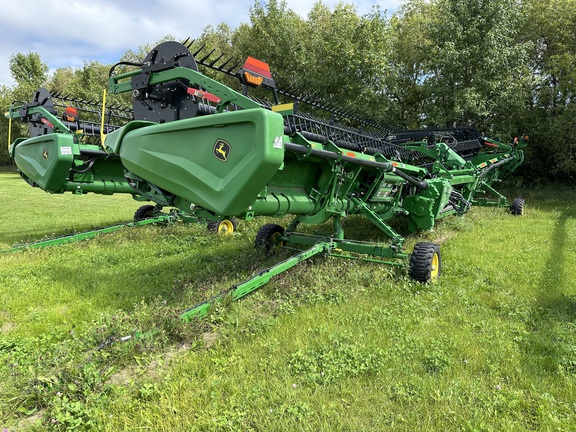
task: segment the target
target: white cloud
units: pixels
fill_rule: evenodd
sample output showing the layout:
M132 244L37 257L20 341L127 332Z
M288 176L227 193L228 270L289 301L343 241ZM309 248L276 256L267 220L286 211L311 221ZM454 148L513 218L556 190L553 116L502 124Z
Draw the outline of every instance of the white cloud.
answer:
M8 61L11 54L37 52L50 69L69 66L78 67L87 62L96 60L105 63L113 63L128 49L136 50L140 46L154 42L169 34L177 38L198 37L206 26L224 22L234 28L244 22L249 22L249 10L254 0L221 0L208 2L204 0L171 0L167 1L149 0L93 0L89 2L78 0L46 0L35 6L14 2L4 2L0 16L0 85L14 85L9 70ZM393 10L398 7L401 0L356 0L355 4L359 14L367 13L373 5L379 4L382 9ZM313 4L312 0L287 0L287 6L305 18ZM333 8L340 0L324 0L324 4Z

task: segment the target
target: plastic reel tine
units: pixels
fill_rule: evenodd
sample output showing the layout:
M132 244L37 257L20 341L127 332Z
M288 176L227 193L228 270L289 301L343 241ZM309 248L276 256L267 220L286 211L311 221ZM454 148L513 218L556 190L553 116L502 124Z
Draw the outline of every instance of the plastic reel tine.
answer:
M333 112L337 112L339 108L339 106L332 101L327 101L329 102L323 101L319 102L323 105L323 108L329 111Z
M228 63L232 61L232 57L229 57L225 62L220 65L216 67L216 69L223 72L227 72L224 68Z
M327 109L333 112L335 112L341 114L344 112L342 108L336 101L332 100L328 101L323 101L323 103L326 108Z
M283 84L278 84L278 81L276 84L276 91L281 94L285 96L290 96L289 89L290 91L290 87L286 88L286 82L285 84L283 80L282 83Z
M221 53L215 60L208 64L209 67L212 68L213 68L215 63L219 61L223 56L225 54Z
M361 120L354 112L349 109L347 109L342 112L343 115L352 119Z
M188 50L192 46L195 40L196 39L192 39L189 37L187 37L185 41L182 42L182 46L183 44Z
M228 70L224 71L228 74L233 74L233 70L237 69L237 68L242 62L243 61L238 61L235 65L231 67Z
M295 101L299 101L300 100L298 95L293 94L293 93L283 90L278 93L280 94L289 98L290 98Z
M319 99L319 103L321 104L325 103L325 99L324 98L318 98L318 95L321 93L320 90L313 90L310 94L309 92L309 97L314 100L318 100Z
M205 43L201 45L196 52L193 53L194 58L195 57L205 48L206 44Z
M197 60L197 62L201 64L206 64L204 63L215 51L215 49L212 49L209 53L200 60Z
M300 92L297 96L299 100L305 103L308 103L310 99L310 97L309 99L310 93L304 92Z
M316 106L321 107L322 107L323 102L324 103L322 99L319 100L321 101L317 101L316 96L318 95L318 91L313 91L315 92L305 94L303 100L308 101L312 101Z
M277 80L277 87L278 91L289 93L293 88L294 89L296 85L296 83L290 81L284 78L283 77L279 83Z
M297 90L296 84L294 83L293 83L289 85L289 87L285 90L288 94L288 92L294 92L294 90ZM294 97L299 98L301 97L301 93L299 92L295 92L297 93L293 93Z
M238 69L238 65L239 67L242 63L242 60L238 60L234 66L232 66L229 70L228 68L228 72L232 72L233 70Z

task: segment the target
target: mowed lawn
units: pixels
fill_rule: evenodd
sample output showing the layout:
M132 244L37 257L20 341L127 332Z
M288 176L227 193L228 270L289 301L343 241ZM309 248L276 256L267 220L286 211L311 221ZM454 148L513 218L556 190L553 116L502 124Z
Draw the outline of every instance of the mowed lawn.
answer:
M409 280L403 270L376 264L320 257L304 263L274 279L261 290L237 303L218 305L206 320L183 325L177 315L183 310L243 280L291 253L264 258L252 248L257 228L268 219L240 223L238 232L225 238L209 234L202 224L129 228L86 241L37 250L0 254L0 427L10 430L202 430L306 431L363 430L573 430L576 417L576 184L526 186L507 191L508 198L526 197L527 213L515 218L502 209L474 207L467 216L440 221L434 231L408 235L407 250L417 241L436 241L442 244L443 276L434 284L420 285ZM0 194L4 205L0 217L0 250L17 243L129 221L139 204L128 196L50 195L26 185L15 173L0 173ZM362 217L347 219L345 228L350 235L363 240L384 240Z

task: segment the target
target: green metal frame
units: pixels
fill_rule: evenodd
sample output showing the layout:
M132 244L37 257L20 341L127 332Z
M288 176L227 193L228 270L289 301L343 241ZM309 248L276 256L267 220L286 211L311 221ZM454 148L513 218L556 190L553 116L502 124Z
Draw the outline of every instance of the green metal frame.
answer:
M127 227L135 227L158 223L168 223L176 221L175 216L171 215L163 215L139 221L129 222L78 233L76 233L30 243L17 245L9 249L0 250L0 253L9 253L32 249L37 249L79 241L93 238L103 234L111 233Z
M298 253L283 261L273 266L262 271L253 277L245 281L238 284L206 301L201 303L182 313L180 317L187 322L195 318L203 318L208 314L210 309L216 302L228 297L232 300L238 300L256 290L265 284L272 278L288 270L303 261L321 253L327 252L335 247L332 242L319 241L310 248Z

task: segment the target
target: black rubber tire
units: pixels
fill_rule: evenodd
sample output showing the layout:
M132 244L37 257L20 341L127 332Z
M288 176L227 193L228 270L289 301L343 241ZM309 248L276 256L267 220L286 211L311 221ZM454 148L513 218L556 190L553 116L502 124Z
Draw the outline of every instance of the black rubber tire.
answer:
M278 237L284 234L285 230L282 226L275 224L266 224L261 227L258 232L255 241L255 248L268 252L273 248L278 245Z
M432 243L417 243L415 246L410 259L410 266L409 273L411 278L422 283L437 279L441 275L442 267L440 249L439 245Z
M520 216L524 214L525 208L525 200L522 198L516 198L510 207L510 211L512 215L515 215Z
M141 221L155 216L156 207L153 205L143 205L137 209L134 215L134 221Z
M220 221L209 221L207 224L207 228L208 230L218 234L228 235L231 234L237 230L237 222L235 218L231 218L229 219L224 219Z

